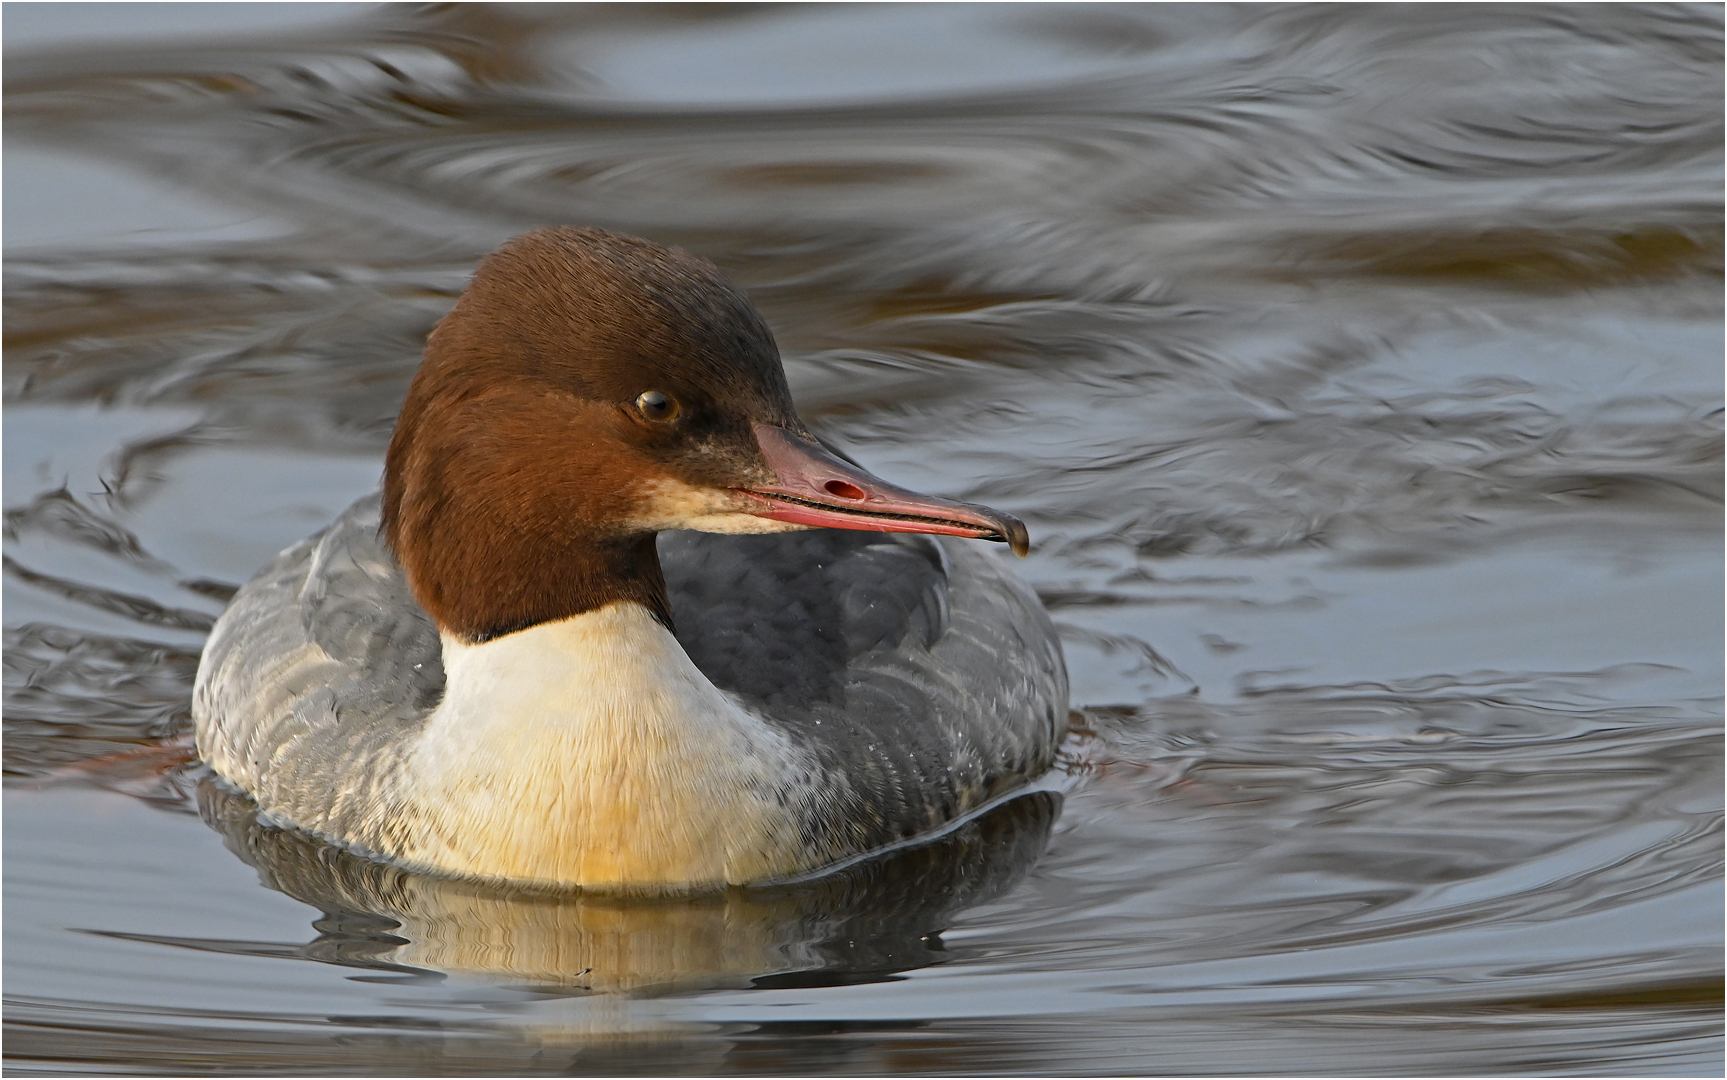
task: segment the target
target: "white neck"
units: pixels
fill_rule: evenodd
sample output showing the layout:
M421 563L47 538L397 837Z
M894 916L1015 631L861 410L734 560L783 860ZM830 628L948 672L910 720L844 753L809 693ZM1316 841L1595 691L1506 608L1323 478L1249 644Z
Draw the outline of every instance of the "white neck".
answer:
M421 835L405 837L407 860L449 872L568 884L674 885L739 882L784 876L805 867L799 814L816 779L815 763L781 734L707 681L666 629L637 603L617 602L568 619L533 627L477 646L443 638L446 693L409 756L397 789Z

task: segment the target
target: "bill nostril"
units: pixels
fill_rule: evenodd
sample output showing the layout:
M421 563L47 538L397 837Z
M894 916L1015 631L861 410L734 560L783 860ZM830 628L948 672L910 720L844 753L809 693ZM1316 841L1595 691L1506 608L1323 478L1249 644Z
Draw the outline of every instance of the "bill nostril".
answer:
M836 479L825 482L824 489L830 494L836 497L853 501L864 501L866 497L865 492L857 486L846 481Z

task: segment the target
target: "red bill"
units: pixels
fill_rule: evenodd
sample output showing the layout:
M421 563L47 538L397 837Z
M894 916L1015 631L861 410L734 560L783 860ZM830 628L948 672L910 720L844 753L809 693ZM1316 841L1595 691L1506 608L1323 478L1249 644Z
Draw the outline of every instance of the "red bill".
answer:
M809 526L889 532L933 533L1008 543L1017 555L1024 556L1030 548L1026 527L1015 517L987 507L929 496L898 487L838 458L814 441L784 428L753 422L754 430L765 460L780 482L744 489L761 504L750 512L764 518Z

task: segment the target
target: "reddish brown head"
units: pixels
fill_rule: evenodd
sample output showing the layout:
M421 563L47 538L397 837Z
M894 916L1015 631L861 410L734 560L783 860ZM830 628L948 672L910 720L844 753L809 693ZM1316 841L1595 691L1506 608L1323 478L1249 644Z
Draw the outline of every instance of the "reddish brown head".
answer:
M752 305L706 262L683 252L595 229L542 229L514 239L483 261L463 297L432 333L387 452L383 527L418 599L443 629L477 642L624 599L639 602L670 623L653 534L668 527L756 533L815 526L934 532L1007 540L1023 551L1024 527L1004 514L896 489L822 450L797 418L771 334Z

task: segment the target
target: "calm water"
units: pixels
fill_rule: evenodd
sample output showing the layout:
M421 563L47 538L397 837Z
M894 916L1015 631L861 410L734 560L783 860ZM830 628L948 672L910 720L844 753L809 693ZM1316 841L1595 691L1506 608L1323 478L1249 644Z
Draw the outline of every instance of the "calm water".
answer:
M632 1073L1720 1074L1722 10L1716 6L669 6L6 5L5 964L9 1073L549 1074ZM173 760L202 636L236 584L371 487L421 340L481 253L525 226L589 222L687 246L721 263L769 314L805 417L889 479L1022 515L1037 545L1022 567L1063 629L1081 728L1062 790L1017 803L931 847L819 883L654 903L493 891L398 873L267 828Z

